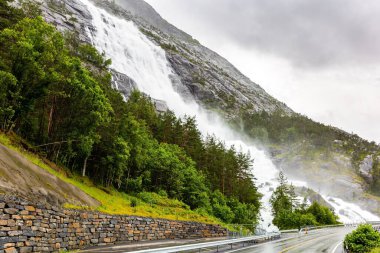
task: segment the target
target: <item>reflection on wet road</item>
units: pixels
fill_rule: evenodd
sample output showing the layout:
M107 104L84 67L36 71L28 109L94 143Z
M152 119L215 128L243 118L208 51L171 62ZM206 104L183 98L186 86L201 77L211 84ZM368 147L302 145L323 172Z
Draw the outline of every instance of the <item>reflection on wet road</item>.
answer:
M242 248L243 244L234 244L232 251L230 245L218 247L218 250L214 247L207 249L202 249L201 252L214 253L214 252L225 253L296 253L300 252L313 253L317 252L328 253L343 253L342 243L344 236L354 229L351 227L340 227L338 228L329 228L311 231L307 234L303 233L298 235L297 233L293 234L284 234L281 239L258 244ZM134 252L138 250L153 248L165 247L177 245L184 245L192 242L185 240L173 240L169 241L143 242L135 244L127 243L123 244L89 248L80 252L102 253L117 252L123 253L128 252ZM197 249L192 252L199 252Z
M239 253L286 253L284 252L293 253L303 252L310 253L318 252L329 253L343 253L342 243L344 236L348 233L352 231L352 228L331 228L317 231L313 231L306 235L306 234L289 239L284 239L253 246L249 248L237 250L232 252Z

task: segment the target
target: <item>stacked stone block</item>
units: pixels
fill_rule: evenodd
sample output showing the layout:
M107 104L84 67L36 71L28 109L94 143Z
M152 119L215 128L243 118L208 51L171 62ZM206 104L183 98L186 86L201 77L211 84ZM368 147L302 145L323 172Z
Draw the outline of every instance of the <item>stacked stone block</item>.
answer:
M199 223L146 218L130 216L123 216L111 215L95 212L62 209L58 207L31 203L20 199L9 197L0 197L0 253L21 252L58 252L65 249L69 250L82 248L88 246L112 244L118 242L127 241L131 242L135 241L150 240L183 239L209 237L221 237L226 236L227 230L217 225L211 225Z

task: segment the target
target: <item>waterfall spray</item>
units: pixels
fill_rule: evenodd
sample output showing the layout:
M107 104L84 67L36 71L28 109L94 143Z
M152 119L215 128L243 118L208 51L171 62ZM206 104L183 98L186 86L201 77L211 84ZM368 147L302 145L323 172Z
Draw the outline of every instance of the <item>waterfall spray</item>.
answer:
M187 99L185 101L180 94L175 91L170 77L174 74L163 49L156 45L151 41L131 22L121 18L113 16L104 10L97 7L88 0L80 0L88 9L92 15L92 21L95 31L88 30L94 46L99 50L105 52L106 56L112 59L112 67L117 71L125 74L134 80L137 85L139 90L147 94L153 98L165 101L170 109L179 117L187 115L196 117L199 129L204 137L208 134L214 135L225 142L227 146L233 146L245 153L249 153L254 160L252 172L257 180L258 189L263 195L262 199L261 222L262 227L268 231L276 229L272 224L272 218L269 200L274 188L277 186L277 177L279 171L263 151L258 149L251 143L227 126L219 116L214 113L202 109L195 101ZM335 201L333 207L339 212L339 208L347 208L352 211L349 217L339 213L337 214L343 217L345 221L361 220L365 219L367 214L363 212L360 214L361 209L353 204L346 203L341 199L337 205ZM326 201L331 202L327 196Z

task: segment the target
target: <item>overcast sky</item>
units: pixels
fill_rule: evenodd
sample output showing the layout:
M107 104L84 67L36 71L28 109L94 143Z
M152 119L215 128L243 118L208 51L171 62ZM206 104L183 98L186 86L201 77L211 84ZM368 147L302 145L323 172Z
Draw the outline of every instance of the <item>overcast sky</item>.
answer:
M380 1L370 0L238 0L147 0L165 19L191 35L203 44L225 57L246 75L265 89L276 98L288 104L291 108L316 120L342 128L347 131L356 133L369 140L380 143Z

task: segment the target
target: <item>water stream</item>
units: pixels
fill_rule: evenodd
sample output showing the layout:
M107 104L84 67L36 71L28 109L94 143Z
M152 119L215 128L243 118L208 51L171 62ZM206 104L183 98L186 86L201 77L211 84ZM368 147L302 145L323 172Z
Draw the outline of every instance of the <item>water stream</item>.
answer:
M175 112L176 116L182 117L185 115L196 116L199 129L203 135L212 134L224 141L228 145L232 145L244 152L249 152L254 161L254 165L252 171L257 180L258 189L263 195L262 201L263 205L261 212L261 223L262 227L268 230L272 230L276 228L271 224L272 217L269 205L269 199L277 183L278 170L269 158L265 155L264 151L258 149L251 143L228 127L216 114L203 110L196 102L188 99L184 100L179 93L175 91L170 77L175 74L167 60L164 50L149 40L132 22L116 17L97 7L93 3L88 0L81 0L84 5L86 5L93 18L93 26L97 30L89 34L95 47L99 50L105 52L106 56L112 59L112 68L127 75L135 81L139 90L149 95L153 98L165 101L170 109ZM345 222L350 220L367 218L354 213L360 213L361 208L353 204L347 203L342 200L338 205L332 206L340 208L344 205L352 209L354 206L355 212L350 212L350 217L340 214ZM367 217L373 219L373 216ZM327 197L327 201L331 202Z

